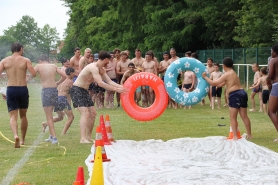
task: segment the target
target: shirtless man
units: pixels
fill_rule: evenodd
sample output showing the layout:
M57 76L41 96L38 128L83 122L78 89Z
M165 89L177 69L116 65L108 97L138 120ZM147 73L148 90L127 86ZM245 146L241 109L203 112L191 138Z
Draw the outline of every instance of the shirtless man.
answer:
M176 60L180 58L177 56L176 55L176 50L173 48L171 48L170 51L171 59L169 60L170 64ZM180 89L182 88L182 81L181 74L179 74L177 78L177 84ZM171 98L170 100L171 102L170 106L171 105L170 107L174 107L172 108L176 109L178 108L178 103L174 102Z
M74 75L74 69L70 67L68 67L65 71L65 73L67 76L66 80L61 83L58 87L58 100L56 105L54 109L54 112L56 112L58 116L58 117L53 118L53 122L55 122L62 121L64 117L64 111L67 116L67 120L61 135L65 135L67 131L72 123L74 119L74 116L70 105L71 103L71 98L69 94L69 91L72 86L73 82ZM48 126L47 122L43 122L43 132L45 132L45 128Z
M268 75L267 80L269 86L270 92L268 107L268 115L270 118L278 133L278 118L277 114L278 108L278 45L274 45L272 48L271 53L272 58L270 59L269 66L269 71ZM273 141L278 142L278 138Z
M127 60L128 58L128 56L126 52L124 51L122 51L120 55L121 55L121 60L117 63L116 72L119 78L120 83L121 81L121 80L123 76L123 75L128 69L128 64L129 64Z
M212 58L208 58L207 61L207 67L209 75L211 75L212 72L216 70L215 69L213 66L213 59ZM211 96L213 95L211 93L212 89L211 91L212 86L210 86L208 94L209 99L210 103L210 107L211 105ZM205 104L205 99L203 103Z
M58 100L58 93L57 86L63 82L66 78L67 77L65 73L58 67L54 64L50 64L46 55L41 55L38 60L39 62L35 67L36 72L40 75L40 77L42 88L41 96L42 98L42 103L46 117L47 125L49 126L49 130L50 134L49 138L44 141L46 142L50 142L53 144L57 144L58 142L55 131L54 126L54 121L52 115L52 113L56 104ZM61 78L58 82L55 81L56 75L56 74L60 74ZM45 124L43 123L42 122L43 129L45 128Z
M90 84L94 81L100 86L107 90L114 91L121 93L125 91L122 86L112 81L106 73L105 67L107 66L111 57L109 53L105 51L101 51L98 55L99 60L86 66L80 73L78 77L74 83L70 91L73 103L74 108L78 109L81 115L80 120L80 132L81 134L80 143L93 143L92 134L96 115L96 111L94 107L94 104L87 90Z
M70 67L74 68L75 72L75 76L73 80L74 81L75 81L80 72L79 67L79 60L80 60L82 56L81 57L80 47L79 49L78 47L74 49L74 55L70 60Z
M117 83L116 66L116 61L112 60L114 59L114 53L112 52L110 52L111 58L107 66L106 67L106 71L107 75L111 78L110 79L116 83ZM105 97L106 107L109 108L114 108L114 96L115 92L113 91L106 91Z
M70 66L70 61L68 59L64 58L63 58L61 62L62 63L62 67L60 68L65 74L65 70Z
M116 48L113 50L115 58L112 60L115 61L117 67L117 63L121 61L121 54L120 56L121 50L118 48ZM120 94L118 93L116 93L117 105L118 103L117 107L120 107ZM118 78L120 77L117 73L117 82L119 85L121 80Z
M26 79L26 75L27 69L34 78L36 74L31 62L28 58L22 57L23 53L23 46L19 43L13 43L11 47L12 55L3 59L0 63L0 75L5 69L8 80L7 85L6 97L8 110L10 118L10 125L14 136L15 144L15 148L20 148L20 145L24 145L25 141L26 131L27 133L28 122L26 114L28 109L29 103L29 96ZM18 112L21 120L21 137L19 140L18 131L18 124L17 126Z
M152 54L151 52L147 52L145 55L145 61L142 65L142 72L147 72L152 73L156 75L157 74L157 70L155 62L152 59ZM143 86L142 89L143 92L144 90L145 98L145 103L144 101L142 107L147 107L154 103L154 93L153 89L149 86Z
M89 60L91 53L91 49L90 48L86 48L84 52L84 57L83 55L79 61L79 72L87 65L89 64Z
M164 60L159 63L159 73L162 80L163 82L164 80L164 76L167 69L170 64L170 53L166 51L163 53L163 56Z
M131 59L129 59L130 54L129 50L124 50L125 53L126 51L127 57L127 62L130 63L131 61Z
M136 50L135 48L135 58L134 58L130 61L135 64L135 68L140 71L142 71L142 65L144 61L145 63L145 59L141 56L141 50L137 48Z
M237 114L238 115L239 114L245 126L247 134L247 139L252 139L251 130L251 125L250 120L247 114L248 96L247 94L242 87L240 83L240 79L239 78L233 69L233 60L228 57L223 59L223 68L225 72L220 78L214 81L213 81L208 77L207 76L206 72L202 72L202 76L210 85L214 86L218 86L222 84L226 84L227 93L229 96L229 106L230 122L233 134L233 140L237 140L238 138L237 134L238 130ZM276 117L277 119L277 115L275 115ZM278 53L278 48L277 51Z
M211 105L212 109L214 109L215 99L215 97L217 97L218 109L220 109L221 105L221 99L222 89L222 85L225 85L223 84L216 86L212 86L212 94ZM215 81L220 78L223 74L220 70L219 72L220 66L218 63L214 63L213 65L215 69L216 70L212 72L210 76L210 79L214 81Z
M131 76L137 73L140 73L140 71L136 69L135 68L135 64L131 62L128 65L128 69L124 74L121 81L121 85L123 85L126 80ZM141 99L141 87L138 87L136 90L135 95L135 99L138 106Z
M151 54L151 60L155 62L155 66L157 74L156 73L157 77L159 75L158 71L159 73L159 63L152 50L147 51Z

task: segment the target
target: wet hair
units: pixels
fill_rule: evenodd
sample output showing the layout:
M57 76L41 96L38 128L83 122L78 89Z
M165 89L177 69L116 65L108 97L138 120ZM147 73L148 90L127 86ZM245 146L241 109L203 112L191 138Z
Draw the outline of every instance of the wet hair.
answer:
M229 68L233 68L233 62L232 58L228 57L224 58L222 62L223 64L224 65Z
M120 52L122 51L118 48L116 48L113 50L114 54L117 52L121 53Z
M62 58L61 61L62 64L66 63L68 59L66 58Z
M196 59L198 59L198 54L195 52L191 54L191 58L192 57Z
M211 60L213 63L213 59L211 58L207 58L207 60Z
M109 52L105 51L100 51L98 54L98 58L101 60L107 59L105 58L111 59L111 54L110 56Z
M77 46L74 50L74 52L81 49L79 47L78 48Z
M68 67L68 69L67 67L65 71L66 75L70 75L72 72L73 74L75 70L73 69L75 68Z
M136 47L135 52L141 52L141 50L137 48Z
M47 61L48 63L49 59L46 55L42 54L44 55L40 55L38 58L38 60L43 61Z
M220 67L219 63L215 63L212 65L219 67Z
M274 45L272 47L273 52L275 52L277 56L278 54L278 44Z
M110 51L109 54L114 54L114 52L112 51Z
M11 45L11 49L12 53L17 52L19 52L21 49L22 48L24 47L18 42L16 42Z
M135 64L131 62L128 64L128 67L133 66L131 67L135 67Z
M192 54L192 52L191 51L187 51L186 53L185 51L185 55L191 56Z
M262 67L260 70L262 74L267 75L267 67Z

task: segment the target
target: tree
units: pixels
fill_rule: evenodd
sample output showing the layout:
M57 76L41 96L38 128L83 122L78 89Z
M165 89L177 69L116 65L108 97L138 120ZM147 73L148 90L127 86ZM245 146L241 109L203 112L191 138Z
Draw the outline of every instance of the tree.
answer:
M4 30L4 36L5 38L9 38L9 40L14 42L17 41L21 43L24 47L24 55L30 59L32 61L37 61L38 56L42 54L44 54L50 56L52 50L56 50L57 46L57 43L59 39L58 34L56 28L51 28L49 24L47 24L42 28L38 28L37 24L33 18L27 15L24 15L16 24L16 25L10 27L6 30ZM0 40L0 45L4 45L6 42ZM10 46L12 44L9 44L9 48Z
M57 28L51 28L49 24L46 24L43 28L39 29L38 36L38 50L43 54L47 55L48 57L50 56L50 52L57 49L57 42L59 39L58 33L56 29Z
M16 41L13 37L9 36L0 36L0 61L4 58L8 56L11 52L11 47L12 43L16 42Z
M38 42L37 38L38 36L37 34L39 30L37 24L33 18L27 15L26 15L22 17L18 23L14 26L9 27L7 30L4 30L4 35L10 36L14 38L18 41L23 45L27 45L36 46Z
M234 39L240 43L242 47L250 47L265 46L269 46L272 41L272 36L274 32L275 34L275 29L273 25L274 19L273 13L276 11L275 7L273 6L274 2L270 1L258 0L241 0L242 9L237 10L235 13L237 20L238 24L235 28L236 37L235 35Z

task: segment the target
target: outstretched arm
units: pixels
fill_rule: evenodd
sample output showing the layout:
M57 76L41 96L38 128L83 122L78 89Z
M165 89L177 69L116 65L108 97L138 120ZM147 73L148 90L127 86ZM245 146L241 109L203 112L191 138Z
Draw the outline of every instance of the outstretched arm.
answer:
M213 86L217 86L221 85L221 84L226 82L227 75L225 74L227 73L224 74L218 79L214 81L212 81L208 76L207 78L207 74L208 73L204 72L203 71L202 76L209 84Z

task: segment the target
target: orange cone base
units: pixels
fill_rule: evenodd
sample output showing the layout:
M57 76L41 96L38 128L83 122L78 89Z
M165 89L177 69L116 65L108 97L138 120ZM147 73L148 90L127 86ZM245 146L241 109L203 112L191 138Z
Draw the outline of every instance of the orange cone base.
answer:
M113 145L109 142L104 142L104 145Z
M110 162L112 160L110 159L102 159L102 162ZM92 164L94 161L95 160L91 160Z
M230 133L228 137L227 138L228 140L232 140L233 138L233 133ZM241 139L242 138L240 134L240 132L238 132L237 135L238 139Z

